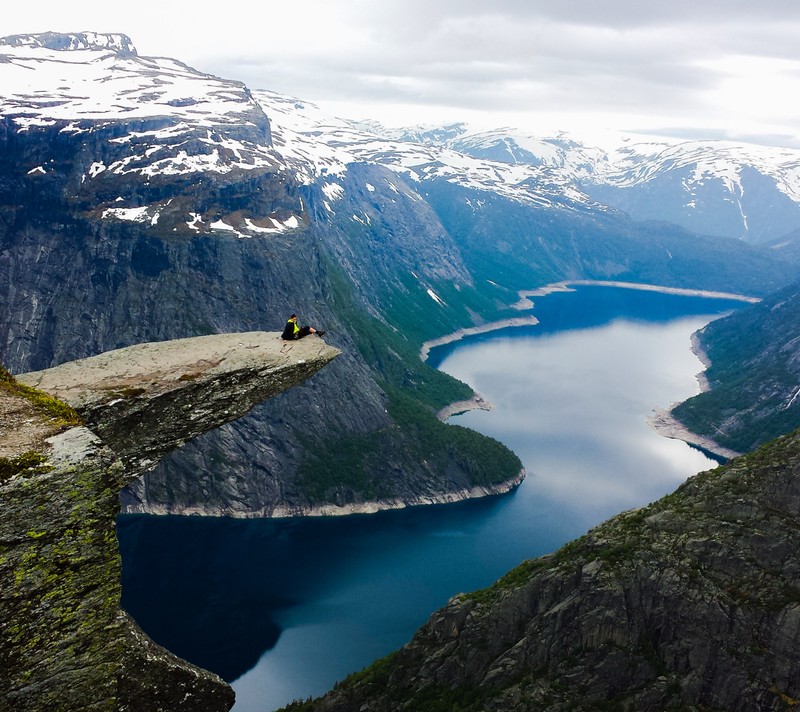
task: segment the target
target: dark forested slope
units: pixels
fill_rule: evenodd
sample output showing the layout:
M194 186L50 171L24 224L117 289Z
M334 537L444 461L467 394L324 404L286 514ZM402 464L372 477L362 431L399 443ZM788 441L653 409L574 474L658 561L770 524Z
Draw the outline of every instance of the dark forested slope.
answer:
M672 414L692 430L736 451L745 452L779 435L787 433L800 426L800 286L794 285L779 291L761 302L708 325L698 334L698 339L710 362L706 374L710 389L673 408Z

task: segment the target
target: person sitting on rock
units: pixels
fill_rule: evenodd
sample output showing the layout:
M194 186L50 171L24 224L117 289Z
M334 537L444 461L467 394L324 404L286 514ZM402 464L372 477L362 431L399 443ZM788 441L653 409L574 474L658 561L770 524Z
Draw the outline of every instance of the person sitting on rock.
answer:
M295 340L300 339L312 333L315 333L319 336L325 335L325 331L315 329L314 327L308 326L300 327L297 323L297 318L296 314L291 314L282 333L282 339L285 341Z

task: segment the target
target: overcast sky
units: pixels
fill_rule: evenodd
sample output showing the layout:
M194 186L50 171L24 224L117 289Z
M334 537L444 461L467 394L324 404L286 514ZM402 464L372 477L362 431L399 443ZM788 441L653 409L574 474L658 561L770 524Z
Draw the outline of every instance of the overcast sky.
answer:
M348 118L374 118L393 126L466 120L485 126L513 126L534 132L589 127L651 131L696 137L729 137L800 146L800 3L795 0L416 0L265 0L260 3L242 0L177 2L169 0L118 3L103 0L67 3L43 0L14 3L3 10L1 35L48 31L122 32L129 35L142 55L172 56L202 70L318 103L323 109Z

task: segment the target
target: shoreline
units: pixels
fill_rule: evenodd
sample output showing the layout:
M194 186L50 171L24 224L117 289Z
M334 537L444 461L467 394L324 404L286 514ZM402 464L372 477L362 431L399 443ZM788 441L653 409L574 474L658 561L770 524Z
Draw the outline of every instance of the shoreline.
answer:
M603 286L707 298L727 299L751 303L761 302L760 298L733 293L652 285L643 283L595 280L565 280L529 290L518 290L519 300L510 307L517 310L532 309L535 303L529 297L542 296L559 292L573 292L577 286ZM718 444L713 439L694 433L672 416L669 410L658 408L647 419L648 424L663 437L680 440L691 446L725 459L730 459L741 454ZM531 315L527 317L510 318L460 330L436 339L424 342L420 350L420 360L426 361L432 348L454 342L476 334L486 333L508 327L539 324L538 318ZM456 402L444 407L436 414L442 422L454 415L476 409L493 410L493 405L477 392L472 399ZM710 366L710 360L702 347L698 335L701 330L691 335L691 349L706 369ZM702 393L711 389L704 371L695 375Z
M659 292L661 293L708 298L728 299L752 303L761 302L760 298L733 293L652 285L648 284L616 281L592 280L565 280L531 290L518 290L519 301L511 307L518 310L529 309L533 307L533 303L530 297L537 296L544 296L556 292L565 292L574 291L573 287L582 286L600 286Z
M539 320L533 315L522 317L513 317L472 327L463 328L444 336L424 342L421 347L419 356L421 361L426 362L431 349L440 346L461 340L466 337L485 333L509 327L526 326L530 326L538 324Z
M717 444L713 439L694 433L672 416L668 410L656 408L647 419L648 424L659 434L665 437L683 441L689 445L710 453L725 460L729 460L742 454Z
M723 459L728 460L743 454L720 445L710 437L700 435L690 430L673 416L670 412L677 403L666 409L656 408L648 418L648 424L658 433L662 436L683 441L689 445ZM711 365L711 361L702 347L698 334L703 331L704 327L691 335L690 340L692 352L704 366L704 370L695 375L701 392L706 392L710 390L710 384L704 371Z
M125 515L188 516L224 517L238 519L284 519L289 518L345 516L356 514L373 514L383 511L404 509L410 507L452 503L492 496L508 494L517 488L526 477L526 471L523 467L516 476L501 483L490 485L478 485L433 496L418 496L408 499L374 500L343 505L327 504L312 507L299 505L293 506L281 505L270 511L258 511L244 512L224 508L196 507L172 508L161 506L138 506L126 508L121 514Z
M474 410L479 410L490 411L494 409L493 404L486 399L479 393L475 393L472 398L465 400L454 402L444 407L437 412L436 416L440 421L444 422L451 417L465 413Z
M698 358L704 367L704 370L696 374L696 378L698 382L701 392L706 392L710 390L710 384L706 375L705 371L711 366L711 362L708 356L702 347L698 334L706 327L703 328L692 334L690 340L692 353Z

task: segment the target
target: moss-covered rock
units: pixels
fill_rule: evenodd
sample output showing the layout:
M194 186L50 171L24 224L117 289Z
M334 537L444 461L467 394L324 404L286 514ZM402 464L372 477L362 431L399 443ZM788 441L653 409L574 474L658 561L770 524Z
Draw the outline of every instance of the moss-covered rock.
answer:
M318 339L284 356L276 334L211 336L122 350L105 356L99 369L88 363L67 365L43 374L20 377L70 401L88 422L90 427L54 424L52 410L44 401L27 410L14 435L0 432L0 444L8 455L0 464L0 710L19 712L70 712L74 710L142 712L216 712L229 710L234 701L233 690L216 675L192 666L152 642L120 608L121 564L115 529L120 490L160 455L198 433L232 420L260 401L307 378L339 353ZM136 373L136 393L115 409L108 380L121 373ZM29 397L11 378L0 402L0 411L17 412ZM25 437L26 428L36 432L34 438ZM208 358L196 360L198 349ZM193 379L180 377L191 369Z

